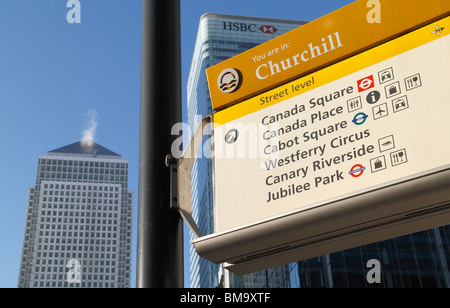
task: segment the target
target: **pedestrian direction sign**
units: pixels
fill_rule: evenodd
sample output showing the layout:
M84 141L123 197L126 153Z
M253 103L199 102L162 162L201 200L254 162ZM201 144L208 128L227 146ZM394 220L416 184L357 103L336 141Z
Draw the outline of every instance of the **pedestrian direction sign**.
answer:
M201 256L218 263L226 262L229 269L239 274L343 249L450 223L450 209L446 206L450 201L450 192L447 187L450 182L450 144L447 136L450 131L450 122L445 118L450 114L448 78L450 59L446 56L450 51L450 35L444 31L450 28L450 17L446 17L347 59L322 69L213 114L213 131L214 151L213 164L215 233L192 241ZM444 29L439 36L432 33L438 27Z
M443 34L439 37L432 35L430 30L438 23L444 27L450 18L446 18L361 54L273 90L274 95L264 94L214 114L215 157L214 162L216 231L221 231L253 222L296 209L376 187L438 168L447 167L450 162L450 145L436 140L444 140L450 129L445 117L450 108L446 98L450 97L447 73L450 68L448 58L441 55L450 51L450 36ZM314 80L314 89L297 95L294 87L305 80ZM396 144L385 155L378 147L379 140L389 141L395 137ZM233 143L220 141L229 138L221 135L232 130L241 137ZM383 72L389 72L388 78L394 78L386 85L378 81ZM361 108L348 108L348 101L360 96L363 100L355 100ZM329 82L325 76L335 76L339 74L344 76ZM380 162L387 160L390 164L383 164L384 172L370 172L380 170ZM370 162L384 154L377 164ZM266 97L276 97L268 103ZM409 92L404 88L404 84L409 85ZM265 108L260 109L263 100ZM241 203L246 204L244 211Z

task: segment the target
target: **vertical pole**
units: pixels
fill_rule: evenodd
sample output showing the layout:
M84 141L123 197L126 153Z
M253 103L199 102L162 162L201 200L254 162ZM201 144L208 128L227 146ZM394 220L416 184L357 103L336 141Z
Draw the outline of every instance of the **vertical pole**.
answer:
M137 288L174 288L183 287L183 224L179 214L170 210L169 202L170 194L170 171L165 164L165 156L171 153L171 145L176 136L171 136L171 128L176 123L181 122L181 75L180 18L180 0L143 0L141 90L139 180L138 217L137 270L136 284Z

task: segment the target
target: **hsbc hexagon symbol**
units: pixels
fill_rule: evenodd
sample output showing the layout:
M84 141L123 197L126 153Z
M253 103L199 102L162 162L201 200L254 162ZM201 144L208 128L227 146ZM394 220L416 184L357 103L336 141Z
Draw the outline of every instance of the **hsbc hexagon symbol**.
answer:
M270 26L264 25L260 27L260 30L264 33L268 33L273 34L277 32L277 30L274 26Z

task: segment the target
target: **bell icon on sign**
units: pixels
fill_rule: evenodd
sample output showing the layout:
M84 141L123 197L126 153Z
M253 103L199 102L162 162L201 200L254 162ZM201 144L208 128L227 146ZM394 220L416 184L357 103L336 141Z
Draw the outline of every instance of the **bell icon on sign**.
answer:
M371 168L372 173L373 173L386 169L385 157L384 156L380 156L373 159L370 160Z
M401 93L401 90L399 82L396 82L386 86L385 89L387 99L388 98L397 95Z
M389 89L389 94L391 95L395 95L393 94L397 93L397 90L396 86L392 85Z
M374 165L375 169L377 169L382 168L383 166L382 162L378 159L374 162L376 163Z

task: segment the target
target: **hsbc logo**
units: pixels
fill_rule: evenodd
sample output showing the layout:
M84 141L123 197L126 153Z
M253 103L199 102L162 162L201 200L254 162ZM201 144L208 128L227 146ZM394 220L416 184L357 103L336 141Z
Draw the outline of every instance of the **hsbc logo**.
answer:
M258 25L254 24L237 23L229 22L223 22L223 30L229 31L250 32L257 32L258 30L264 33L273 34L277 32L277 30L274 26L266 25L260 26L258 29Z
M277 32L277 29L273 26L268 26L264 25L259 28L263 33L268 33L273 34Z

